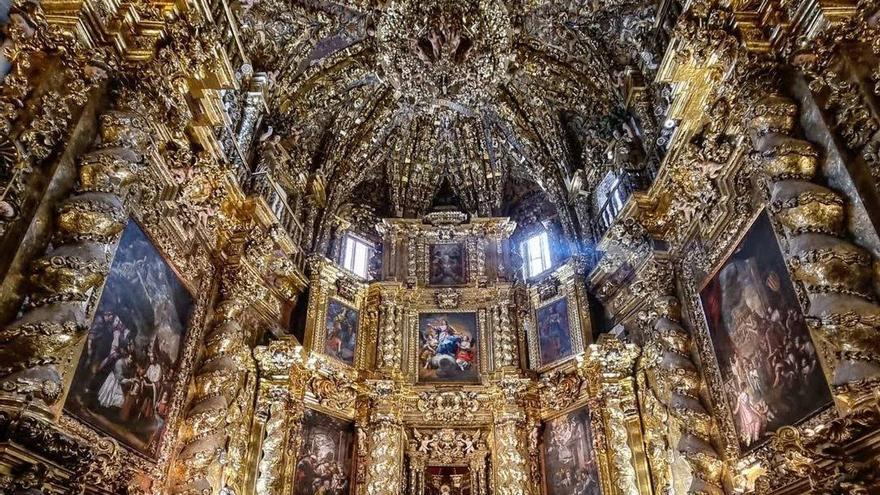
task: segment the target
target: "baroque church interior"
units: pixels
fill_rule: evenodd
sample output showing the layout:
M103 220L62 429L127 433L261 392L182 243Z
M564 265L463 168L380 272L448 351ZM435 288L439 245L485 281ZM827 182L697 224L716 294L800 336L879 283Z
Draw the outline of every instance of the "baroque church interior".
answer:
M0 10L0 494L257 495L589 495L880 494L880 0L4 0Z

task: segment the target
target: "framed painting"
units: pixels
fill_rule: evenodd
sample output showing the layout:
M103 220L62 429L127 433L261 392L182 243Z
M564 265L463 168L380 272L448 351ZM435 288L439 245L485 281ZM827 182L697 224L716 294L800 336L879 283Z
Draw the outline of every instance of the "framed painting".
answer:
M741 449L745 451L758 446L780 427L798 423L824 408L831 400L830 391L820 365L771 223L766 213L762 212L751 225L742 239L701 288L699 295L723 386L723 395L727 401Z
M431 244L428 248L429 261L428 268L429 273L428 280L428 284L432 286L459 286L467 283L467 271L465 260L465 246L461 243L444 243L442 244Z
M564 359L573 355L573 345L571 332L567 297L563 297L541 307L536 310L536 328L540 362L540 366L545 366Z
M194 307L193 297L138 224L130 220L124 231L106 281L65 405L70 413L145 455L154 456L164 431L175 381L175 370L180 360L183 342Z
M293 495L349 495L353 493L352 477L355 449L355 428L352 422L339 419L307 408L303 414L301 443L296 462L293 484Z
M329 299L325 318L324 333L324 353L349 365L354 365L356 353L359 316L358 310L343 303L336 299Z
M476 313L472 312L450 313L419 313L418 332L419 345L418 380L423 383L452 382L474 383L479 381L479 342L480 338Z
M544 426L543 437L544 478L546 495L601 495L601 488L599 476L599 463L594 448L589 409L585 406L547 421Z

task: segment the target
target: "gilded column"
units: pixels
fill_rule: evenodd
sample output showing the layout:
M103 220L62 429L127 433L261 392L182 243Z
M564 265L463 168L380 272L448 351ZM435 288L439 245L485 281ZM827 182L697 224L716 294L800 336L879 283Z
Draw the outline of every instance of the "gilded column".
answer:
M487 478L487 457L488 453L482 452L474 455L469 464L471 479L471 493L474 495L488 495Z
M517 336L511 323L508 300L505 300L491 308L492 322L494 330L493 336L495 364L496 368L516 368L519 364L519 357Z
M379 319L379 335L377 353L377 368L381 371L392 374L401 372L402 360L401 332L400 327L403 309L387 296L384 292L381 296Z
M184 420L179 440L180 446L174 467L172 493L216 494L226 487L227 477L235 474L229 470L238 469L232 458L240 446L233 442L232 435L244 419L239 403L247 392L245 388L248 376L247 370L252 360L245 329L241 323L242 312L253 302L256 290L248 276L242 274L243 266L229 266L223 276L220 300L215 309L213 321L205 338L201 364L194 376L192 399Z
M500 389L497 399L493 422L493 463L494 493L498 495L529 495L533 493L529 479L526 414L522 402L529 380L517 378L502 378L499 384Z
M627 344L605 334L596 345L592 345L586 362L586 377L596 392L594 403L590 404L590 412L595 431L604 428L604 444L614 446L596 454L599 456L607 456L614 492L623 495L637 495L651 492L650 478L642 441L641 420L635 395L634 366L640 350L633 344Z
M31 263L29 277L33 290L23 306L20 319L0 330L0 396L6 405L28 403L29 409L50 417L59 414L72 376L71 367L76 365L84 336L105 280L121 233L128 219L125 203L129 185L134 181L149 141L149 132L146 122L138 115L110 110L99 118L99 141L79 162L77 186L73 194L60 205L55 216L56 232L49 252Z
M409 457L409 483L407 492L411 495L424 495L425 491L425 476L426 462L425 455L420 453L414 452Z
M263 424L256 476L255 491L257 495L281 495L289 492L290 479L287 475L293 472L299 450L301 421L304 411L303 395L304 389L304 380L298 366L302 360L301 348L296 347L287 341L277 341L267 346L257 347L254 352L259 366L259 389L257 401L257 420Z
M382 380L369 383L372 389L373 403L370 417L367 444L368 449L367 462L367 478L366 491L367 495L400 495L404 488L403 458L405 445L405 438L397 402L399 398L393 382Z
M819 154L812 144L792 136L798 113L797 105L790 99L773 94L756 103L749 122L754 147L753 160L767 179L770 197L768 209L784 230L786 241L784 250L794 278L802 285L810 302L805 305L806 318L817 345L827 351L819 353L830 376L834 397L840 409L847 413L875 393L880 380L880 308L876 301L877 295L873 289L875 261L869 252L847 240L845 199L837 192L813 182L818 176Z
M651 309L641 314L645 342L640 366L643 371L647 387L642 391L642 395L655 403L648 410L648 422L660 415L665 416L665 432L647 431L649 454L655 474L655 488L668 489L656 486L658 480L665 480L674 493L713 494L723 495L724 491L721 485L722 463L717 452L711 443L712 418L699 396L701 378L690 352L690 335L681 325L680 302L673 296L660 296L653 301ZM651 435L664 436L671 454L650 451L656 445ZM663 277L671 277L671 273L666 273Z

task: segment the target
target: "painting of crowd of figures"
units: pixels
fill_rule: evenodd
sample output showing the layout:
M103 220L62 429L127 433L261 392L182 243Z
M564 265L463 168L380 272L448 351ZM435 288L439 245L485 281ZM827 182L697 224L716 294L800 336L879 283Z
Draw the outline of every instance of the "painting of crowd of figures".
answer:
M153 455L164 431L175 378L175 370L181 354L182 345L194 305L192 296L137 223L131 220L125 229L112 265L79 361L65 408L76 416L113 436L141 453Z
M758 445L779 427L797 423L830 403L831 397L784 261L767 214L761 213L735 249L709 279L700 294L716 359L724 384L724 390L742 448L747 450Z

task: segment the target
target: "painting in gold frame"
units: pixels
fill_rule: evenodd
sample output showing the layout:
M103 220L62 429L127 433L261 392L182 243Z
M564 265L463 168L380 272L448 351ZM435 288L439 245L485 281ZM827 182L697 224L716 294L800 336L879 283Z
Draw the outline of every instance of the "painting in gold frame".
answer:
M574 345L572 337L569 315L568 298L563 297L538 308L535 313L536 329L540 363L542 367L558 362L573 355Z
M307 408L304 412L302 422L301 444L296 460L296 465L293 482L293 495L350 495L353 491L352 477L356 446L354 423L344 420Z
M349 365L353 365L356 357L359 320L359 311L352 307L334 298L328 300L324 323L324 354Z
M601 490L599 461L595 449L592 429L590 408L583 406L544 422L543 441L542 440L545 489L547 495L601 495Z
M428 285L436 287L451 287L465 285L467 281L466 250L464 243L438 243L428 245Z
M761 212L728 256L702 286L699 295L723 386L723 395L731 412L740 448L747 451L761 444L779 427L798 423L826 407L831 400L830 391L821 368L771 223L766 213Z
M418 382L423 383L477 383L480 378L480 338L477 312L437 312L435 313L420 313L418 320L419 357L418 362Z
M124 230L107 278L64 408L74 416L107 433L137 451L148 456L155 456L165 430L183 344L195 304L192 295L140 226L131 220Z

